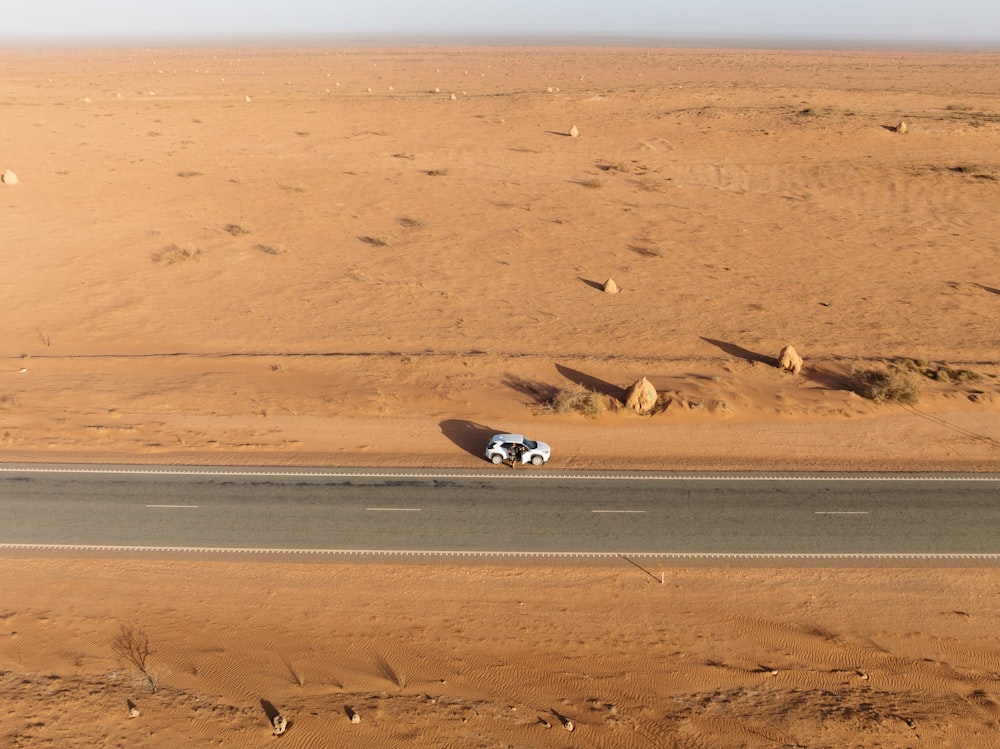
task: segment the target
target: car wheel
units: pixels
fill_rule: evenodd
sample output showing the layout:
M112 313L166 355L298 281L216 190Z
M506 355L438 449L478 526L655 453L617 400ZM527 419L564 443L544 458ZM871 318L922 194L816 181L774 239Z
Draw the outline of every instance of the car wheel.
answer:
M503 457L500 453L496 453L491 456L491 462L495 465L500 465L503 461Z
M541 455L534 455L531 459L531 463L535 466L539 466L543 464L544 460Z

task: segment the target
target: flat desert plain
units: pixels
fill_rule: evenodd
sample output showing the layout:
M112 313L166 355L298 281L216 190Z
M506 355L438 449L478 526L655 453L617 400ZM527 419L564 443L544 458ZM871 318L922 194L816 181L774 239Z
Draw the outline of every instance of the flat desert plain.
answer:
M4 49L0 55L0 199L4 337L0 437L4 461L481 467L484 438L496 431L524 432L554 445L549 469L996 470L1000 446L1000 271L996 219L1000 196L1000 54L989 52L635 49L620 47L387 47ZM986 747L1000 744L1000 594L994 569L674 569L649 560L588 565L321 564L228 560L43 558L5 551L0 612L0 746L295 747ZM876 403L854 392L855 372L880 367L920 391L917 401ZM642 417L622 407L625 388L645 376L661 396L657 413ZM116 650L124 626L149 637L148 680ZM552 398L583 388L600 414L558 413ZM799 375L778 371L774 358L791 343L806 360ZM267 727L276 711L290 723L280 740Z
M486 436L497 431L523 432L551 443L558 468L734 468L993 469L1000 453L1000 269L996 220L1000 193L1000 53L749 51L603 48L366 48L7 50L0 57L0 170L17 176L1 185L5 369L0 387L0 443L8 459L479 467ZM909 362L922 395L913 406L873 403L852 392L853 369ZM601 417L541 413L554 393L583 386L605 402ZM646 419L620 409L623 389L643 376L659 391L665 409ZM772 364L787 343L806 359L799 376L782 374ZM621 293L601 290L610 277Z

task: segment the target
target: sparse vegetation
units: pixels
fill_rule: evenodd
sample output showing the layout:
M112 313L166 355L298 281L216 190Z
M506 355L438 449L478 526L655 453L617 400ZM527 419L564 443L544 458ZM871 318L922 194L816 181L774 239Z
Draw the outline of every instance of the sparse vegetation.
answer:
M594 176L589 178L579 180L578 184L589 189L598 189L604 186L604 181L598 177Z
M933 380L940 382L952 382L961 383L978 381L982 379L982 375L974 370L952 367L944 363L930 362L918 359L904 359L895 363L899 366Z
M153 254L152 259L154 263L165 265L173 265L193 260L199 259L203 254L201 250L196 248L180 247L177 245L170 245L162 250Z
M906 371L897 367L872 366L855 369L852 374L852 386L854 391L863 397L878 403L894 403L906 405L915 404L919 398L919 390L916 384Z
M407 681L405 675L393 667L385 658L380 656L376 660L376 664L380 675L384 678L392 683L399 689L405 689Z
M402 217L398 219L398 223L403 227L407 229L417 229L425 226L425 222L420 219L409 217Z
M177 176L184 178L189 178L193 177L202 176L202 172L194 171L188 170L190 171L184 171L178 172Z
M543 413L562 414L576 413L591 418L596 418L607 409L603 398L600 394L578 385L558 389L551 399L540 405Z
M18 408L20 404L17 397L9 394L0 395L0 411L9 411Z
M151 671L148 660L154 652L150 644L148 634L142 629L122 624L118 634L112 641L111 645L113 653L130 667L136 670L144 679L152 692L157 692L158 682L155 673Z
M429 176L447 176L450 171L446 168L439 168L437 169L426 170L426 174Z
M285 254L286 250L282 247L277 245L257 244L255 248L266 254L273 255L280 255Z
M359 237L359 240L373 247L377 247L379 248L389 246L390 242L389 238L366 235Z
M231 224L233 223L225 225L224 230L233 236L239 236L253 233L252 230L249 226L241 224Z

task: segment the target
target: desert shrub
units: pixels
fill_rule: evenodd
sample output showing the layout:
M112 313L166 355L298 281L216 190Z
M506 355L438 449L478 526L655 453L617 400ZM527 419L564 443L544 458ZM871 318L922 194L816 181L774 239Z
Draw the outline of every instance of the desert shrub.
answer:
M257 243L256 248L263 253L271 255L280 255L285 254L286 250L282 247L278 245L258 244Z
M238 236L252 233L252 230L249 226L240 224L232 224L232 223L224 226L225 231L233 236Z
M547 413L561 414L576 413L591 418L595 418L605 411L605 404L603 398L600 394L578 385L560 388L549 400L542 404L542 410Z
M200 249L184 247L180 247L177 245L171 245L152 255L153 262L165 265L172 265L199 259L203 253Z
M903 370L896 368L875 367L857 368L853 373L853 390L864 398L880 403L915 404L919 398L919 390L913 379Z

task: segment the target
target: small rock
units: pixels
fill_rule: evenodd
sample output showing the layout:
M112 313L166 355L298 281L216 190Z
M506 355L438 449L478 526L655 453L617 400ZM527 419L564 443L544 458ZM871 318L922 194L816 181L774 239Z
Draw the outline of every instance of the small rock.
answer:
M273 735L281 735L286 731L287 725L287 721L282 715L278 714L273 717L272 722Z
M132 705L129 707L128 716L131 720L140 716L140 712L137 706Z
M248 95L246 96L245 97L245 102L247 103L251 103L252 101L251 97Z
M450 100L454 101L457 100L457 97L453 92L450 96Z
M613 278L608 277L610 278L603 284L602 289L604 293L611 294L616 294L620 292L620 290Z
M904 134L908 131L908 127L904 121L900 121L894 129L896 133Z
M567 719L563 724L564 728L568 731L571 732L575 730L575 726L573 722Z
M18 183L18 176L9 169L5 171L0 179L4 184L10 185L14 185Z
M575 124L569 129L569 136L573 138L579 137L579 130Z
M351 715L350 722L353 724L358 724L361 722L361 718L359 714L355 712Z

